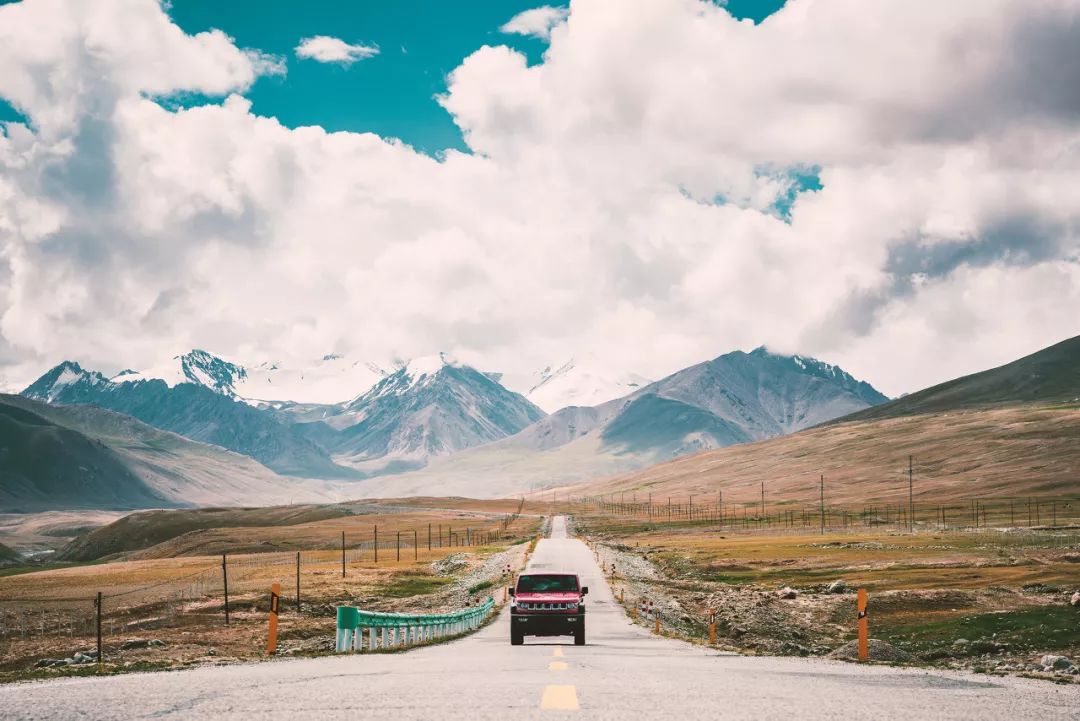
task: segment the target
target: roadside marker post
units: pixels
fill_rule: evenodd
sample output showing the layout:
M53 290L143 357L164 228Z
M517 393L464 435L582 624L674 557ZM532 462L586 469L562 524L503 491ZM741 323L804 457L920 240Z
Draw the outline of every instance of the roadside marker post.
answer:
M857 594L857 612L858 634L858 655L860 663L869 661L868 654L868 617L867 606L868 602L867 593L865 588L859 588Z
M269 629L267 649L267 655L275 654L278 634L278 616L281 588L281 584L276 582L272 584L270 601L269 624Z
M716 634L715 611L714 609L709 609L709 641L710 645L715 645L716 641Z

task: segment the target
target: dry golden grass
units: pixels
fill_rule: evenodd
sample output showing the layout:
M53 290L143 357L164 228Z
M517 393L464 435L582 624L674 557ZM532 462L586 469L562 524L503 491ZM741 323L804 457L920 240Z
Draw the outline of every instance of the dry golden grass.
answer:
M651 491L656 499L673 496L685 503L690 494L713 501L721 490L727 503L751 503L759 500L762 482L769 502L817 504L820 474L825 476L827 503L859 507L869 503L904 503L907 499L907 471L909 454L915 456L915 500L917 504L952 503L971 498L1080 496L1080 407L1048 407L1022 406L989 410L971 410L870 421L839 423L776 439L699 453L632 473L560 489L559 495L637 494L640 501Z
M0 578L0 680L24 677L35 660L45 657L64 657L93 647L93 600L99 590L106 595L103 603L107 659L137 669L149 663L156 667L208 661L207 649L215 648L214 661L262 657L270 586L277 581L282 587L281 639L285 647L312 641L307 651L323 650L333 635L335 605L345 602L376 610L447 611L490 592L489 587L470 594L465 586L453 586L450 582L493 553L513 547L525 550L525 541L535 534L539 519L518 517L489 545L463 546L466 526L473 533L502 529L498 512L446 509L404 511L393 504L383 504L386 511L296 525L200 530L135 554L131 559L45 570ZM372 540L373 525L378 524L380 541L396 541L398 531L408 531L409 548L381 548L377 565L370 547L357 551L356 543ZM254 547L281 552L228 553L230 627L224 627L224 598L220 548L249 550ZM119 650L124 639L160 638L168 648ZM464 560L440 575L431 562L453 555ZM300 577L302 612L296 610L296 552L301 554ZM346 531L347 560L343 579L339 538ZM432 551L427 551L427 523L433 524ZM444 527L443 547L438 547L437 528ZM447 545L449 527L455 531L455 545ZM418 548L411 547L413 529L417 531Z

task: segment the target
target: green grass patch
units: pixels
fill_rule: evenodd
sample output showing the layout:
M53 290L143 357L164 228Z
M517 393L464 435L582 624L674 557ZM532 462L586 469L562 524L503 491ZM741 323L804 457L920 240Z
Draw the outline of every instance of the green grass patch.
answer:
M451 582L450 578L415 572L410 572L396 575L392 578L389 584L378 589L379 595L395 598L401 598L434 593Z
M468 592L471 594L490 588L494 586L494 582L489 580L487 581L483 581L473 585L468 588Z
M872 627L873 635L919 656L929 659L945 656L973 656L1001 649L1013 653L1040 652L1080 647L1080 612L1070 606L1041 606L1014 611L958 616L927 622L911 623L907 615L894 621L880 618ZM957 646L954 642L964 638L968 643Z

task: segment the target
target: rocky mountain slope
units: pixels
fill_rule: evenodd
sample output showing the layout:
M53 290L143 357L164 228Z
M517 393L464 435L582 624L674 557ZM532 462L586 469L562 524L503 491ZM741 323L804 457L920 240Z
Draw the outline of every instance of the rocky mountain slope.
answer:
M335 437L322 436L321 442L335 453L336 457L358 467L395 470L424 464L428 458L442 456L512 435L545 415L541 410L521 396L506 389L487 375L441 354L410 362L343 407L340 414L326 422L340 430Z
M334 464L326 452L310 441L290 423L283 422L270 413L237 400L221 390L227 383L226 373L212 377L212 382L220 384L217 391L200 382L178 382L171 386L164 379L143 377L139 374L122 374L112 381L98 372L85 370L76 363L66 361L49 371L23 392L25 397L50 403L90 404L129 415L148 424L200 442L209 443L249 456L278 473L317 478L349 478L358 476L355 472Z
M908 457L914 456L915 502L935 504L978 497L1010 497L1019 498L1075 495L1080 466L1080 338L1073 338L998 368L950 381L788 436L696 454L626 474L573 487L572 493L599 493L647 491L684 498L690 494L710 496L720 489L731 502L754 502L763 482L771 499L813 502L821 475L825 476L827 501L860 505L870 502L906 503ZM963 514L967 505L953 511Z
M365 483L365 493L412 493L437 484L441 492L492 497L529 488L572 483L588 478L625 472L684 455L784 435L886 400L885 396L837 367L803 356L781 356L760 348L749 353L736 351L688 368L646 386L622 398L592 407L566 407L528 426L514 436L470 449L432 463L428 468L391 479L375 479Z
M0 395L0 510L14 510L159 508L194 505L247 505L332 500L338 496L332 486L321 482L283 477L247 457L151 427L131 417L88 405L49 405L18 396Z
M120 455L97 439L56 423L20 404L10 402L9 396L0 396L0 510L7 512L29 512L54 508L99 508L122 509L175 506L129 469Z

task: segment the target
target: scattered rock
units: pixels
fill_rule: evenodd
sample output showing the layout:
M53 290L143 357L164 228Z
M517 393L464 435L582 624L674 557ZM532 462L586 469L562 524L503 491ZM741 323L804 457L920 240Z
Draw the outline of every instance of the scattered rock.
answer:
M81 652L76 652L72 658L67 660L67 663L72 664L81 664L92 663L96 661L96 654L92 655Z
M869 660L874 661L896 663L904 663L912 660L912 656L906 652L884 641L876 639L869 639L868 644ZM829 658L841 660L858 661L858 641L851 641L828 654Z
M34 668L47 668L67 665L68 661L67 659L56 659L46 658L38 661L34 664Z
M832 594L840 594L846 592L846 582L841 579L837 579L829 584L826 588L826 592Z
M777 596L782 599L793 599L797 598L797 591L789 587L785 587L777 590Z
M208 656L216 656L217 654L216 650L212 647L210 648L209 648L206 654Z
M954 641L952 645L955 647L960 647L968 645L971 642L967 639L963 638L959 638Z
M148 642L147 646L151 648L164 648L168 645L159 639L152 639Z
M1073 668L1074 664L1068 657L1057 655L1045 655L1040 659L1040 663L1045 670L1067 671Z
M469 564L467 554L463 553L454 553L431 563L431 568L437 575L444 576L451 575L456 572L467 568Z
M150 641L145 639L130 639L121 644L121 650L129 650L145 648L149 647Z
M1072 594L1070 601L1070 605L1074 607L1080 607L1080 591L1077 591Z

